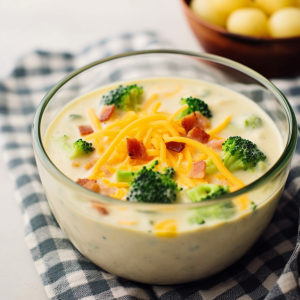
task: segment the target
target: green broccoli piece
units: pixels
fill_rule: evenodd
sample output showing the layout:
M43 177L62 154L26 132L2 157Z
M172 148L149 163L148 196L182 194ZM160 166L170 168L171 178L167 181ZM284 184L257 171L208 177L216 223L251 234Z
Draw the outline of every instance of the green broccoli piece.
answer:
M131 171L126 170L118 169L116 171L116 176L117 182L126 182L130 183L138 173L141 170ZM153 161L155 162L151 162L145 166L148 169L153 168L158 164L158 160Z
M221 219L225 220L230 218L234 216L236 212L236 208L234 204L231 202L224 202L226 203L221 203L209 205L195 209L195 211L193 215L189 218L189 222L193 224L204 224L206 220L217 219Z
M79 156L87 154L93 151L96 148L92 147L92 143L89 143L81 139L78 140L73 143L73 145L71 145L67 142L68 138L65 134L63 137L58 138L54 139L59 143L62 148L66 153L67 157L71 159L79 157Z
M182 98L180 102L183 106L183 104L188 104L188 108L181 112L177 117L177 119L179 119L184 117L187 115L192 113L193 112L199 111L202 115L208 118L212 118L212 114L206 103L202 100L196 98L190 97L188 98Z
M116 178L117 182L126 182L130 183L134 178L134 177L137 172L138 171L131 171L119 169L117 169L116 172Z
M209 157L206 161L205 159L206 165L205 173L210 174L208 175L216 174L214 173L218 172L218 170L216 166L214 164L211 158Z
M251 201L250 206L251 204L251 208L253 211L256 210L257 206L255 203L256 202Z
M252 128L252 129L260 127L262 124L262 119L255 115L251 115L245 119L244 123L245 127Z
M70 114L69 117L71 120L74 120L82 118L82 116L77 114Z
M222 150L223 162L228 169L232 172L240 169L253 171L253 168L261 161L265 161L266 155L257 148L257 145L250 141L242 138L238 136L230 137L222 144Z
M168 167L164 168L164 174L168 176L172 179L175 177L175 169L171 167Z
M191 200L193 202L198 202L216 198L224 194L226 194L230 192L229 190L229 186L224 186L213 184L202 184L204 185L199 185L193 188L186 191L186 192L188 196Z
M139 106L142 94L143 94L143 88L139 87L135 84L133 85L127 86L123 86L121 85L117 88L111 91L102 97L101 102L101 104L106 105L110 105L114 104L116 108L127 111L132 110L139 110L140 106Z
M130 184L129 190L127 194L127 201L131 201L147 203L171 203L176 201L177 196L177 192L181 190L178 186L176 182L171 179L170 175L175 174L175 171L168 169L164 173L153 171L154 166L148 169L144 166L134 177L134 178Z

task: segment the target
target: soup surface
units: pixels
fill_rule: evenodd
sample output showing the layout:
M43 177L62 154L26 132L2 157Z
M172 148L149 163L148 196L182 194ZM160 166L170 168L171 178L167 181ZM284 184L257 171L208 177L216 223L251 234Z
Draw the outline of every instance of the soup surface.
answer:
M123 87L135 85L143 88L135 109L123 110L115 106L113 111L102 103L119 85L102 87L72 101L58 114L50 125L44 139L44 147L50 159L62 173L79 184L96 192L120 200L110 204L79 196L66 188L54 189L44 183L48 199L54 214L61 227L78 250L99 266L110 272L129 279L147 283L164 284L181 283L207 277L225 268L244 254L260 235L272 217L283 187L281 177L248 194L225 201L211 200L216 196L232 192L254 181L265 173L278 159L283 149L282 140L275 124L261 108L245 96L223 87L206 82L179 78L151 78L121 83ZM228 159L222 145L232 138L236 142L238 136L243 149L251 142L250 150L245 152L252 159L256 158L255 165L241 164L239 160ZM141 205L123 205L130 201L143 202L145 198L149 202L158 203L157 198L168 206L145 208ZM87 153L76 153L73 143L80 139L91 144L85 144ZM166 193L154 180L139 186L139 180L146 178L165 181ZM205 205L193 209L174 204L200 202ZM192 102L202 109L202 113L186 111ZM249 162L249 157L239 159ZM135 192L140 186L142 191ZM124 257L129 258L124 264ZM136 92L130 95L136 97Z
M186 99L192 97L203 100L207 104L212 116L207 119L210 124L203 129L207 135L200 141L223 159L225 154L221 152L222 142L231 136L239 136L256 144L258 149L267 157L262 161L258 162L256 166L246 171L241 168L230 173L246 185L254 181L264 173L276 162L280 155L283 147L278 130L268 115L256 104L242 95L225 88L202 81L191 80L176 78L157 78L139 80L122 84L126 86L136 84L143 89L143 93L140 97L141 109L137 111L126 111L116 108L108 120L101 123L98 119L103 109L102 98L119 85L104 87L76 99L64 108L50 125L44 141L45 150L52 161L66 176L75 181L81 178L89 178L97 181L99 188L99 192L125 201L129 184L110 184L117 182L116 171L120 169L135 171L157 159L159 163L154 169L160 171L165 167L173 167L177 175L174 179L183 190L177 194L176 202L190 202L185 191L200 184L211 183L222 185L228 185L231 191L237 190L238 186L228 179L222 170L214 173L209 172L202 176L193 165L201 160L207 162L208 155L192 145L186 144L183 150L179 152L166 148L166 140L178 135L193 140L199 140L190 136L182 124L184 118L175 117L168 123L172 126L171 131L166 125L166 119L183 106L180 102L182 98ZM95 151L70 159L63 144L64 142L71 145L80 138L92 143ZM124 128L138 119L158 115L167 117L163 119L154 119L146 124L141 123L124 133L123 137L109 152L105 160L99 164L99 158L105 154L113 141ZM130 157L127 138L141 141L146 148L146 157ZM83 133L78 129L81 125L89 128L91 133ZM248 124L255 117L254 124Z

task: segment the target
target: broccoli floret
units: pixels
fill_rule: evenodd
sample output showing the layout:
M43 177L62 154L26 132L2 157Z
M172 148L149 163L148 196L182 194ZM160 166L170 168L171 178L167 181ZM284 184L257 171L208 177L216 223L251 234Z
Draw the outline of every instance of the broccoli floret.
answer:
M250 115L252 116L247 117L244 122L245 127L252 128L252 129L260 127L262 124L262 119L255 115Z
M228 169L232 172L240 169L252 171L255 166L261 161L265 161L266 155L257 148L257 145L250 141L242 138L238 136L230 137L222 144L222 150L223 162Z
M139 110L139 106L142 94L143 94L143 88L139 87L135 84L133 85L128 86L124 86L120 85L117 89L112 90L107 94L102 97L101 103L104 105L110 105L115 104L116 108L127 111L132 110Z
M148 169L144 166L134 177L133 181L130 184L130 186L126 200L131 201L149 203L171 203L176 201L177 196L177 192L181 190L178 186L176 182L171 179L170 175L174 173L172 172L174 171L168 170L164 173L153 171L154 166Z
M116 176L117 182L126 182L130 183L138 173L141 170L132 171L117 169L116 172ZM158 160L155 160L155 161L148 164L145 167L148 169L154 168L158 163Z
M87 154L93 151L96 148L92 147L92 143L89 143L81 139L78 140L73 143L73 145L71 145L67 142L68 138L65 134L63 137L57 138L55 139L60 145L64 151L65 151L67 156L71 159L79 157L79 156Z
M206 165L205 173L209 174L210 175L211 175L217 172L218 170L216 166L214 164L211 158L209 157L206 161L205 159Z
M171 167L168 167L164 168L164 174L168 176L172 179L175 177L175 169Z
M234 204L231 202L227 202L223 203L220 203L206 206L199 208L196 209L193 215L189 218L189 222L193 224L195 223L200 224L204 224L206 220L217 219L221 219L225 220L230 218L233 217L236 212L236 208Z
M229 186L224 186L213 184L202 184L204 185L199 185L191 189L186 191L187 194L189 198L190 198L192 202L198 202L216 198L224 194L226 194L230 192L229 190Z
M188 108L180 113L177 118L179 119L184 117L187 115L192 113L193 112L199 111L202 115L208 118L212 118L212 114L208 106L204 101L197 98L190 97L188 98L182 98L180 102L183 106L183 104L188 104Z

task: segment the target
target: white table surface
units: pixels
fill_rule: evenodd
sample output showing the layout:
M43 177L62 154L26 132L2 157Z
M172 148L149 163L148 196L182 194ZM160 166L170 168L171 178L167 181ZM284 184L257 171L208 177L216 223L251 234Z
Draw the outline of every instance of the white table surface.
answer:
M57 51L68 51L75 52L103 38L112 36L127 32L135 32L146 29L156 31L181 49L200 52L200 48L188 26L182 12L179 0L78 0L13 0L7 1L1 0L0 5L0 80L6 77L12 69L16 60L23 55L35 49L41 49ZM13 182L8 178L6 167L0 154L0 199L1 203L0 220L0 300L39 300L48 299L34 265L24 239L24 226L21 212L13 194Z

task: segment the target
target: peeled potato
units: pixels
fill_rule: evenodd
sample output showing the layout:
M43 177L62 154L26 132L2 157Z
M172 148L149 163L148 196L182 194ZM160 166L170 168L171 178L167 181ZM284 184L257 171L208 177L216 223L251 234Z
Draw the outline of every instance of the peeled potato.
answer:
M300 9L295 7L288 7L290 8L286 8L279 10L272 15L269 20L269 32L271 36L271 37L280 38L298 36L300 36Z
M230 15L227 21L227 31L238 34L259 37L266 37L268 34L268 25L267 18L263 11L259 9L255 8L244 8L233 11Z
M229 14L233 11L239 8L245 7L250 4L250 0L211 0L212 3L215 10L228 15Z
M271 14L280 9L287 7L296 6L297 4L297 0L255 0L254 2L260 6L266 13Z
M192 10L201 18L209 22L222 27L225 27L227 16L228 15L219 12L214 9L216 8L214 8L211 0L192 0L192 1L190 5Z

